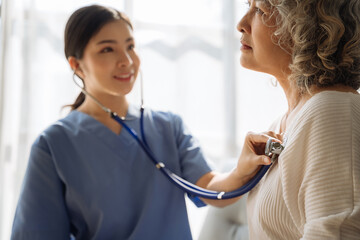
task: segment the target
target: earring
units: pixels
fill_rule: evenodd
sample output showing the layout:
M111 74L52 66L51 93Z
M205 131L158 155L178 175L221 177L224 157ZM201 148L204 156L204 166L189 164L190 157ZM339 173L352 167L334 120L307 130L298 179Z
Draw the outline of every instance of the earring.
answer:
M278 83L278 82L276 78L270 78L271 85L274 87L277 87Z

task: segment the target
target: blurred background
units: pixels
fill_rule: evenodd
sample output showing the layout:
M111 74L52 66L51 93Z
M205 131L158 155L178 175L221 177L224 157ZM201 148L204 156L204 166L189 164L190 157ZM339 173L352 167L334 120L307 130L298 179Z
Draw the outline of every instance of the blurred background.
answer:
M191 131L199 140L207 156L215 169L221 169L224 162L235 161L240 152L245 134L249 131L265 131L276 118L286 111L285 97L280 87L276 87L271 76L246 70L239 66L240 50L239 34L236 29L236 24L248 8L245 0L105 0L101 1L71 0L0 0L1 9L0 42L0 239L9 239L15 209L23 177L27 164L30 146L40 132L50 124L68 113L68 109L62 110L62 106L73 102L79 91L72 81L72 73L64 56L63 45L63 35L65 24L71 13L80 7L96 3L116 8L127 13L134 24L136 47L141 59L145 94L145 105L154 109L170 111L181 115ZM207 208L197 209L189 203L189 218L195 240L201 229ZM137 85L129 97L134 104L140 104L139 86Z

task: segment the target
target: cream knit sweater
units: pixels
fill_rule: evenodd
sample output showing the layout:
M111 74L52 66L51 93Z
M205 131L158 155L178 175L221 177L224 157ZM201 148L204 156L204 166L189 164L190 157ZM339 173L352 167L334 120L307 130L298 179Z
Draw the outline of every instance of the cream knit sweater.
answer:
M255 188L249 194L247 205L247 209L250 239L287 239L360 239L360 95L333 91L326 91L317 94L307 101L296 117L286 134L286 146L278 160Z

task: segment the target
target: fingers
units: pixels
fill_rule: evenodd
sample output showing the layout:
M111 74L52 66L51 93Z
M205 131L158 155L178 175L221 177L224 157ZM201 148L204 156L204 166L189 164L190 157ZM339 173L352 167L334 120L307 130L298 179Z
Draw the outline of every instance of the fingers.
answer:
M282 143L283 136L282 134L278 134L272 131L266 131L268 132L256 133L252 132L248 132L246 136L246 140L254 144L261 143L266 143L270 137L271 138L274 140L274 141Z
M271 160L270 157L263 155L256 155L253 157L254 161L253 163L257 165L267 165L271 164Z
M271 160L270 157L266 156L261 156L262 161L262 165L270 165L271 164Z
M244 145L239 158L236 172L237 172L238 176L245 177L250 177L257 172L261 165L271 165L271 160L269 156L264 155L265 151L265 147L267 140L271 137L267 134L257 134L249 132L246 137Z
M249 153L252 152L256 154L257 155L265 155L265 151L266 145L269 139L276 142L282 143L281 138L281 134L277 134L271 131L266 131L268 132L256 133L252 132L248 132L246 136L243 149L245 149L245 152Z
M278 142L282 142L283 138L283 133L279 134L272 131L267 131L269 132L265 132L262 134L268 135L268 136L273 138L274 140Z
M266 143L266 142L269 138L269 136L265 134L261 133L248 132L246 136L246 140L252 143Z

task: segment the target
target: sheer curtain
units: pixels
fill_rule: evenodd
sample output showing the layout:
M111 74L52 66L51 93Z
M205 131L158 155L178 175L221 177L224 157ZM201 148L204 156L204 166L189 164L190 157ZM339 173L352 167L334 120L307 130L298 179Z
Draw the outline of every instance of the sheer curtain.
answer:
M127 13L134 23L137 47L142 63L146 106L161 110L168 110L180 114L192 132L200 141L209 159L215 163L215 168L222 160L236 157L240 151L243 139L247 131L265 131L273 119L286 109L280 89L272 87L268 76L242 69L239 65L239 35L236 31L236 23L246 8L243 0L122 0L91 1L79 0L1 0L1 30L0 135L0 239L9 239L14 212L27 162L30 148L37 135L50 124L66 114L67 110L61 110L62 106L73 102L79 91L73 83L71 72L63 53L63 31L67 19L72 12L79 7L90 4L97 3L114 7ZM189 208L197 214L189 214L195 240L199 230L204 210L196 210ZM136 86L129 99L134 103L139 104L139 86Z

